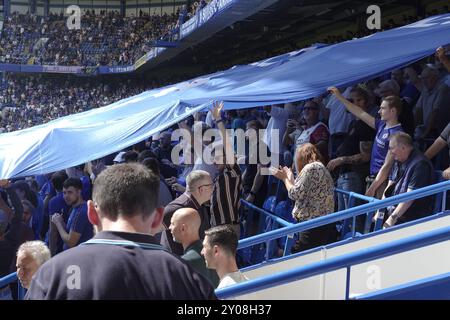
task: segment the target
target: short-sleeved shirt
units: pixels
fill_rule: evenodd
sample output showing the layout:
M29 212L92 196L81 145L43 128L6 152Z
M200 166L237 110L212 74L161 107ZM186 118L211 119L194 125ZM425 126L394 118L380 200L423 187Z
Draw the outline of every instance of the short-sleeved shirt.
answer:
M234 272L226 274L222 279L219 284L218 289L223 288L239 283L244 282L249 280L245 275L238 270Z
M225 165L224 169L216 178L214 182L215 184L214 190L211 199L211 204L210 208L211 212L211 225L214 226L226 224L234 224L239 223L239 209L242 185L241 172L238 163L233 165Z
M54 214L57 213L62 214L65 222L67 222L69 217L70 211L70 206L67 205L64 199L62 190L61 192L60 190L49 202L48 207L48 213L50 217ZM58 240L56 252L61 252L63 248L63 243L62 239L59 238ZM47 244L49 243L48 232L47 232L45 241Z
M367 141L373 142L375 135L375 130L362 121L360 120L355 120L350 124L349 131L345 138L343 142L340 146L337 151L337 157L348 156L356 155L360 153L360 143ZM343 173L351 171L368 171L367 165L346 165L341 166L340 173Z
M427 159L419 162L414 166L413 171L408 182L407 183L408 189L414 190L428 186L432 184L434 174L432 168L432 166L427 163ZM414 203L408 209L399 219L398 223L410 221L429 215L431 212L432 197L425 197L414 200ZM395 161L392 171L391 178L393 181L397 181L404 175L407 168L405 165Z
M81 245L70 250L64 251L43 264L33 278L25 299L48 300L149 300L201 300L216 299L214 289L208 281L179 258L161 249L153 237L146 234L122 232L103 231L96 234L94 239L110 243L111 244L93 244ZM115 245L119 242L134 242L139 245ZM78 275L80 281L74 281Z
M390 128L386 128L386 122L377 118L375 121L376 135L372 149L371 159L370 166L370 174L374 175L378 173L385 161L387 154L389 150L389 137L397 132L403 131L401 124L395 126Z
M48 212L51 217L54 213L57 213L62 214L65 219L66 222L68 220L69 214L70 206L66 204L66 203L63 196L63 192L59 191L49 202L48 207Z
M85 175L84 175L80 177L81 183L82 181L82 196L84 201L90 200L92 196L92 185L91 181L89 177Z
M449 155L450 153L450 121L440 135L441 138L446 141L447 145L449 149Z
M303 130L296 130L289 135L295 142L295 148L294 152L300 146L308 142L315 145L321 141L328 141L329 137L329 132L327 126L321 122L320 122L315 125L307 129Z
M81 235L77 245L86 241L93 237L93 225L89 222L87 212L87 205L85 202L80 205L73 208L70 214L67 224L66 228L66 232L69 233L72 231L79 233ZM63 250L69 249L68 244L64 244Z

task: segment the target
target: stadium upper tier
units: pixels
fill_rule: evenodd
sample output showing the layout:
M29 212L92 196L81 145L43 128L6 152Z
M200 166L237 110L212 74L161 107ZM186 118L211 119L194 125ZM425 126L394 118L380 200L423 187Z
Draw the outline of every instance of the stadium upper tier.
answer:
M92 66L107 65L112 66L129 65L144 54L149 48L151 41L163 39L177 26L178 15L152 15L144 14L133 17L122 17L118 12L104 12L97 14L88 11L82 16L80 29L68 29L66 23L67 18L62 15L51 15L44 17L14 13L5 20L0 39L0 63L43 65L84 66Z

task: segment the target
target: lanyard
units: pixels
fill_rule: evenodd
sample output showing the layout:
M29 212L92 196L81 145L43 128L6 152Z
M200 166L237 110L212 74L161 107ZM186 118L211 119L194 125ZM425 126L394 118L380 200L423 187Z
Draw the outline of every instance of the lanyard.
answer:
M129 241L127 240L122 240L102 239L91 239L81 244L82 245L102 244L107 245L112 245L126 247L138 247L145 250L162 250L166 251L161 245L145 243Z

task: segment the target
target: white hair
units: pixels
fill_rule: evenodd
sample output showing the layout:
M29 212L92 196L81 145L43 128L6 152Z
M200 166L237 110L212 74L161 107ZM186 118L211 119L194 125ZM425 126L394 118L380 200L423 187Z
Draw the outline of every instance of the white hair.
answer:
M201 170L195 170L190 172L188 176L186 178L186 184L187 190L191 192L195 190L195 189L198 185L198 182L208 178L210 177L210 175L207 171Z
M18 248L17 255L18 256L21 252L30 254L33 258L39 265L40 266L45 263L45 262L51 258L50 250L49 249L45 244L44 242L37 240L35 241L28 241L24 243Z

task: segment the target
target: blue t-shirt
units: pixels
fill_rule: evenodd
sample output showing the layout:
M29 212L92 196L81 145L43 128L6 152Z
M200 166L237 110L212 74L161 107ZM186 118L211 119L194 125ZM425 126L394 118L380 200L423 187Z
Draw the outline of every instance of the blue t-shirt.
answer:
M34 235L34 239L36 240L40 240L40 232L43 224L44 204L42 199L39 196L37 197L38 201L38 205L35 209L32 214L32 228Z
M59 192L49 201L48 208L49 221L51 221L51 216L56 213L62 214L65 222L67 223L70 211L70 206L67 205L65 201L63 195L63 191ZM62 238L58 240L57 248L57 252L61 252L63 247L63 243ZM46 235L45 241L48 246L49 243L49 232L47 232Z
M86 241L93 237L93 225L89 222L87 212L87 202L73 208L71 212L67 223L66 232L70 233L70 230L81 234L80 240L77 245ZM68 245L64 243L63 250L69 249Z
M386 129L386 122L376 118L375 123L376 135L372 150L370 165L370 175L376 175L381 168L385 161L385 159L389 149L389 137L395 133L400 131L404 131L400 123L393 127Z
M60 191L49 201L48 208L48 212L51 217L54 213L59 213L63 215L65 220L66 221L67 221L69 213L70 206L66 204L62 191Z
M82 176L80 179L82 183L82 196L84 201L90 200L92 195L92 187L90 179L88 176Z

